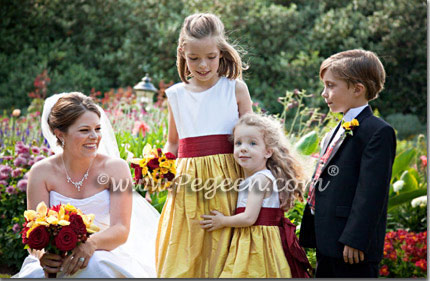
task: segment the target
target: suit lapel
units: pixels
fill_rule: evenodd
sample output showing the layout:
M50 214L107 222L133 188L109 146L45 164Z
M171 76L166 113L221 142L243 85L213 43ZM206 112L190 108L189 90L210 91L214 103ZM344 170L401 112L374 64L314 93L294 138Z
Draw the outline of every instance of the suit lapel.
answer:
M325 169L329 164L331 160L338 151L344 141L346 140L347 136L345 130L340 137L340 139L336 144L332 152L326 162L323 166L321 171L321 175ZM370 107L370 106L365 107L362 111L356 118L358 120L359 124L361 124L363 120L372 115L373 113ZM355 133L361 127L357 126L359 127L355 128Z
M340 127L341 122L339 122L337 126L330 131L327 135L327 136L324 140L322 148L320 155L320 158L326 152L327 148L334 136L337 132L339 127Z

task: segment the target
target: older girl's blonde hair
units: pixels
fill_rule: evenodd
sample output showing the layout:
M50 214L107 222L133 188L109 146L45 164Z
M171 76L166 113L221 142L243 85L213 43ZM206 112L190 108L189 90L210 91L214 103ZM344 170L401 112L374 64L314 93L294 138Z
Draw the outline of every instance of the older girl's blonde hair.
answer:
M283 125L273 117L254 113L247 113L239 119L233 130L233 135L236 128L242 125L252 126L257 127L260 132L262 132L266 148L273 151L272 155L267 161L267 167L272 173L277 180L280 195L281 205L287 210L293 207L295 198L303 202L303 195L306 184L307 176L304 167L304 162L291 145L284 133Z
M188 40L193 39L202 39L208 37L216 37L217 45L222 55L220 59L218 71L219 76L225 76L230 79L242 78L242 71L247 69L246 65L243 64L239 53L234 46L228 43L225 35L224 26L220 19L216 15L207 13L199 13L188 16L185 20L182 26L178 42L177 53L177 67L180 78L183 82L188 83L187 77L189 77L191 73L188 68L183 53L183 49Z

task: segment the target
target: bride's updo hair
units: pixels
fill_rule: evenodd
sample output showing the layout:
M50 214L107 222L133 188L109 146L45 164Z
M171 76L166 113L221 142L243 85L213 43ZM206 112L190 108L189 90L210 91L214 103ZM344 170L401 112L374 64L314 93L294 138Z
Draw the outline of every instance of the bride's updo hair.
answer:
M62 132L67 133L69 127L81 116L87 111L95 112L100 119L101 115L96 105L91 98L79 92L72 92L65 95L58 100L52 108L48 118L48 124L52 133L53 133L56 128ZM57 144L61 146L61 141L57 138Z

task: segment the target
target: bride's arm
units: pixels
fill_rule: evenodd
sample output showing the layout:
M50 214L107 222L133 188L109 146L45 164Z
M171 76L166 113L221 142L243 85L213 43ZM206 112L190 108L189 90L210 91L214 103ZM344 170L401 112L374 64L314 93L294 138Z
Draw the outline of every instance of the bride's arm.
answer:
M29 171L29 175L27 189L27 209L36 210L37 205L41 202L44 201L47 206L49 206L49 193L46 186L45 180L45 176L49 171L47 159L40 161L33 165Z
M132 177L127 163L121 159L110 159L106 166L108 175L110 175L110 227L103 231L93 235L86 241L93 243L98 250L112 250L127 241L129 231L132 207Z
M86 242L73 249L71 254L64 261L63 266L64 272L68 275L72 275L80 269L85 268L88 264L89 260L96 250L104 250L111 251L127 241L129 232L132 206L132 177L127 163L121 159L107 159L105 173L109 175L111 180L110 193L110 227L100 232L95 233L88 238ZM79 258L83 258L86 260L82 263L78 262Z

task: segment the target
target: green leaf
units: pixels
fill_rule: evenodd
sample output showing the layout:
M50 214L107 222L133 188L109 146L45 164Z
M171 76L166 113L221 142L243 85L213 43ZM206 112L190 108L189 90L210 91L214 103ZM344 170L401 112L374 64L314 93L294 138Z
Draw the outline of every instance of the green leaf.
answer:
M311 132L305 135L296 143L295 147L301 154L306 155L310 155L315 152L318 148L319 140L317 133L314 131Z
M416 150L413 148L411 148L397 155L394 162L392 170L392 182L398 176L405 170L407 170L414 158L416 154Z
M405 184L404 185L404 186L400 192L405 192L414 190L418 189L418 183L416 179L413 175L413 174L408 171L404 171L401 176L400 180L403 180Z
M404 203L409 202L414 199L420 196L426 195L427 193L427 189L425 188L422 188L407 192L401 192L400 194L393 197L389 199L388 206L388 211Z

